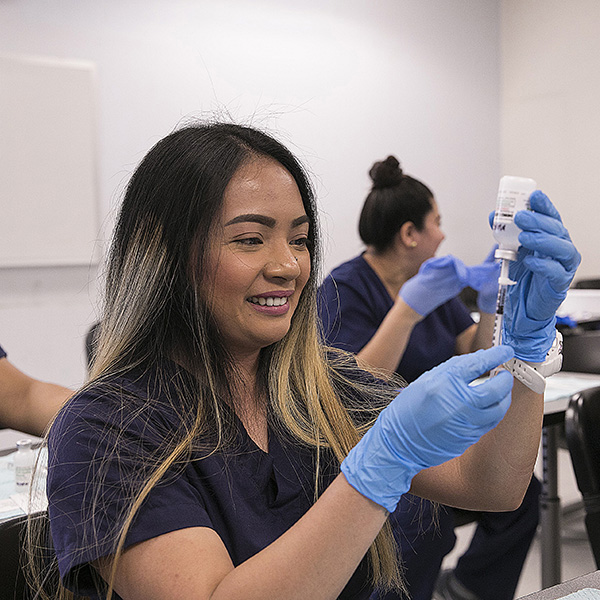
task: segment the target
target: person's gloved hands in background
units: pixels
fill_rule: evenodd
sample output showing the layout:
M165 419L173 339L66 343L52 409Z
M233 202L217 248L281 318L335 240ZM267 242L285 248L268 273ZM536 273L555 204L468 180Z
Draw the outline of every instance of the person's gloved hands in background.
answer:
M509 276L517 284L508 287L504 313L503 342L513 348L518 359L535 362L543 362L555 338L556 311L564 299L581 260L581 256L573 244L558 212L545 194L537 190L530 195L530 211L519 211L515 216L515 224L522 230L519 236L520 246L516 261L510 263Z
M412 479L421 470L438 465L460 455L502 420L511 403L512 376L505 371L477 386L468 386L471 381L512 358L514 352L506 345L454 357L424 374L403 390L381 413L373 426L342 462L341 469L350 485L362 494L392 512L403 494L409 490Z
M422 316L426 316L438 307L456 296L468 285L479 292L478 305L483 312L495 312L499 266L494 260L492 255L486 258L484 262L475 266L467 266L459 259L451 255L431 258L422 264L418 273L404 284L399 293L400 297L414 310Z
M478 292L477 303L479 310L484 313L495 314L498 292L498 280L500 273L500 263L494 259L494 254L497 246L495 244L482 263L468 268L468 285Z
M417 274L406 282L400 290L399 295L412 309L422 316L426 316L438 307L459 294L461 290L468 285L468 273L466 265L462 261L451 255L440 257L435 257L423 262Z

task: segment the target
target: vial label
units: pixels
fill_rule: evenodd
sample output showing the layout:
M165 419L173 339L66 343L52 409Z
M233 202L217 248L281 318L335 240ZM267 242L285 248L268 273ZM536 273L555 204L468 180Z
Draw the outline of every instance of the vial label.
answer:
M16 483L17 487L25 487L29 486L33 471L32 466L21 466L15 465L15 475Z
M514 215L520 210L530 210L529 196L536 189L536 183L533 179L509 176L504 176L500 182L497 196L494 220L492 226L494 238L498 242L500 249L515 252L519 246L518 236L521 230L514 224Z

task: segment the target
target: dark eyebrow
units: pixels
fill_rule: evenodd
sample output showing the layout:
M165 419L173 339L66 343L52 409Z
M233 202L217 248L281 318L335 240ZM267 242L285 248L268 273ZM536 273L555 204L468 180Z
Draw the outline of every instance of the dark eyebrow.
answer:
M225 224L226 226L238 223L248 222L252 222L267 226L267 227L272 228L275 226L276 222L273 218L258 214L250 213L236 216Z
M271 217L258 214L251 213L239 215L228 221L225 225L226 226L238 223L249 222L257 223L266 226L270 228L274 228L276 224L276 220ZM309 218L307 215L303 215L297 218L292 221L292 228L295 228L305 223L309 222Z
M292 221L292 228L295 228L303 224L308 223L310 224L310 220L308 216L307 215L303 215L303 216L297 218Z

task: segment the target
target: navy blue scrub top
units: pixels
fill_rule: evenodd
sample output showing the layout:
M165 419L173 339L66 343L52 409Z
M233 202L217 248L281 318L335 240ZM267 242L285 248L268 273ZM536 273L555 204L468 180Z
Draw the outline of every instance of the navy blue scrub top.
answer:
M49 468L47 485L52 538L64 584L74 592L96 598L90 562L113 552L115 540L114 525L133 488L144 476L144 462L156 458L162 440L171 439L180 422L168 398L177 398L173 383L181 373L163 379L169 382L159 385L156 370L113 380L108 384L94 386L75 395L62 409L49 434ZM234 564L238 565L274 541L303 516L312 505L314 496L314 451L289 442L270 428L268 454L258 449L238 420L238 438L233 449L226 454L219 453L206 457L206 451L198 450L177 467L172 467L144 502L126 538L126 547L171 531L189 527L209 527L216 531L225 545ZM367 599L371 591L367 578L367 565L364 559L339 598L348 599ZM339 472L339 466L328 456L323 481L323 490ZM90 495L90 480L94 482L94 493Z
M381 280L361 254L337 267L328 275L319 289L319 314L323 328L324 341L329 345L357 354L375 334L394 302ZM402 358L396 370L407 382L411 382L427 371L452 357L456 352L456 337L474 323L463 303L457 298L453 298L428 315L414 327Z

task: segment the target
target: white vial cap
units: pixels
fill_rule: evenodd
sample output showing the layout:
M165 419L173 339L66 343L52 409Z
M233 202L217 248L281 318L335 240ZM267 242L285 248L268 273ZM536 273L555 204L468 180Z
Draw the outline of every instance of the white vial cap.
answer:
M511 249L497 248L494 255L496 259L508 259L512 261L516 260L517 256L517 251Z

